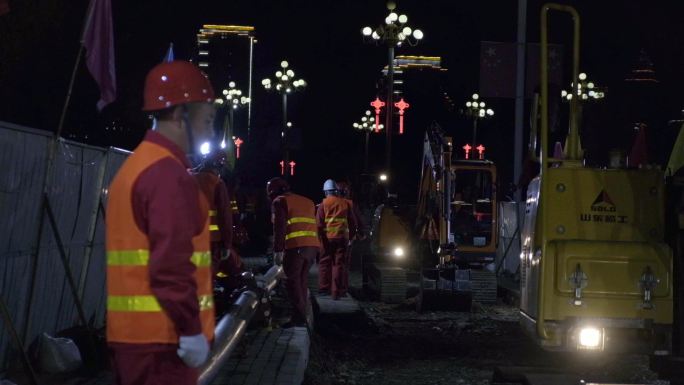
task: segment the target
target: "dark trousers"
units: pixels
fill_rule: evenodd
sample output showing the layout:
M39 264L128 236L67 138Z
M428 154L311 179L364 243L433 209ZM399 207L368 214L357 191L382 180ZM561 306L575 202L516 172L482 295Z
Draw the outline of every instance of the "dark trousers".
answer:
M308 300L308 272L310 267L315 259L319 249L315 247L301 247L292 249L286 250L283 262L284 271L287 278L286 285L289 299L293 307L293 311L292 322L299 323L306 322L306 311Z
M343 284L342 292L347 293L349 289L349 271L351 266L352 252L352 245L349 245L346 250L345 263L344 276L342 280L342 286Z
M319 262L319 291L330 291L334 300L345 295L347 291L348 270L348 251L348 241L345 239L328 239L324 244L324 253Z
M115 376L115 385L165 385L169 384L180 385L196 385L198 380L198 370L185 365L176 353L177 346L169 346L169 349L155 349L151 351L140 351L128 349L110 349L112 366Z

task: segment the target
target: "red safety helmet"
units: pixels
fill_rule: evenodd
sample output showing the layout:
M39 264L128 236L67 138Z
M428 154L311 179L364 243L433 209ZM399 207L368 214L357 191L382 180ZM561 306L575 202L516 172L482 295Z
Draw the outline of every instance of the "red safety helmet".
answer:
M289 191L290 189L289 183L285 179L278 177L268 180L266 188L268 197L272 200L281 195Z
M145 83L143 111L153 111L165 109L174 106L194 102L213 102L215 98L215 93L206 75L190 62L182 61L163 62L155 67L148 73Z

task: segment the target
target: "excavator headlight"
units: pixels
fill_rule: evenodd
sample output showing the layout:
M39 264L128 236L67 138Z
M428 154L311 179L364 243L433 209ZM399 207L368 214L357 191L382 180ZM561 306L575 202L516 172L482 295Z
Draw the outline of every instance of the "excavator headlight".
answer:
M594 327L583 327L579 330L578 339L578 349L587 350L602 350L604 343L604 330Z
M405 256L405 252L404 248L400 247L395 247L392 254L396 259L403 259Z

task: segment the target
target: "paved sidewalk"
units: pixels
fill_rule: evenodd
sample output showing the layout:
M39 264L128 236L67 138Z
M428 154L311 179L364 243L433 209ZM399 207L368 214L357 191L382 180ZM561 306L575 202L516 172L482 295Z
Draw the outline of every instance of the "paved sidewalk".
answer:
M277 385L298 385L302 383L309 358L309 337L307 329L302 326L288 329L262 329L250 336L246 336L250 341L248 345L247 354L243 357L233 356L222 370L214 381L213 385L256 385L260 384Z

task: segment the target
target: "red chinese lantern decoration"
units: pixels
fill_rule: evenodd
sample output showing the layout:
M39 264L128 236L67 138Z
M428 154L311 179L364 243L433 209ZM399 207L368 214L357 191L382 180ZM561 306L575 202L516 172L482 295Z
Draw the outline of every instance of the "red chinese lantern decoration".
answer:
M485 159L484 158L485 147L481 144L477 147L476 148L477 150L479 155L479 159L481 160Z
M385 106L386 104L387 103L381 101L380 99L376 97L376 99L372 102L370 104L375 110L375 132L378 133L379 131L379 124L381 108Z
M393 105L399 109L400 121L400 126L399 134L403 134L404 130L404 111L410 107L409 103L405 102L403 98L398 102Z
M472 150L472 145L471 147L468 143L461 148L465 151L465 158L466 160L469 159L470 155L470 151Z
M244 141L242 140L239 137L235 139L234 138L234 142L236 147L236 158L239 159L240 157L240 148Z

